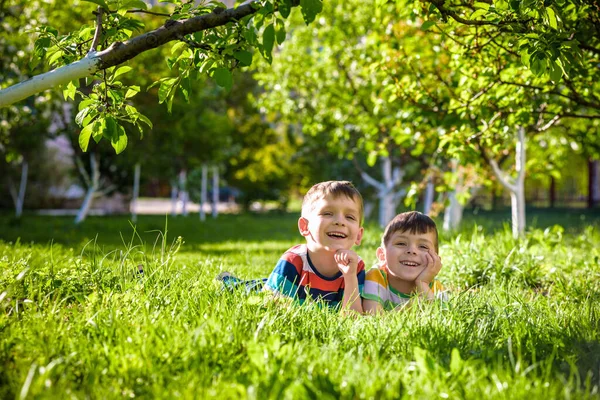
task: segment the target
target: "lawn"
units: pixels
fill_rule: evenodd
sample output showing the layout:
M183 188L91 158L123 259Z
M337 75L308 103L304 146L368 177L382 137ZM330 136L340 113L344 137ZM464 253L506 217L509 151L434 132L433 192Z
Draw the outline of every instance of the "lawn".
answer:
M403 312L376 317L349 318L312 306L290 306L274 303L266 293L223 292L214 278L224 269L245 278L266 277L283 251L302 240L296 229L296 214L226 215L200 223L195 215L185 218L141 217L135 229L125 217L93 217L77 228L70 218L26 216L19 222L0 214L0 398L133 398L353 398L451 398L469 399L600 398L600 216L597 212L529 210L529 231L519 242L511 239L507 212L482 212L467 216L462 232L442 235L440 251L444 266L440 278L451 290L450 302L425 304ZM357 250L368 266L373 264L381 230L368 224L364 242ZM135 273L137 264L144 264L144 277Z

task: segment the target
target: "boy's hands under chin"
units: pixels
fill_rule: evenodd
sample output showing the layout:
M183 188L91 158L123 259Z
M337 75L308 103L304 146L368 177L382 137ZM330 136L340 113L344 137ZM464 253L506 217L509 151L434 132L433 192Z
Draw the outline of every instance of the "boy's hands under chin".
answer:
M426 255L427 264L425 268L419 275L416 279L415 283L417 287L417 291L421 294L426 294L428 298L433 298L433 294L428 285L433 281L440 271L442 266L440 257L433 250L429 250Z
M337 264L338 269L341 271L344 276L349 275L356 275L357 271L358 263L358 255L354 251L350 250L340 250L342 249L336 251L334 255L334 259Z

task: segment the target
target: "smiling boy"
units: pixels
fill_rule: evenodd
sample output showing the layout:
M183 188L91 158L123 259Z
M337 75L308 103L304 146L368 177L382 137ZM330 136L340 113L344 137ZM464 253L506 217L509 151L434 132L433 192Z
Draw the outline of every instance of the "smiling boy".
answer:
M301 304L308 298L319 301L323 301L330 307L341 305L343 309L349 309L359 312L363 312L360 296L364 283L365 276L364 263L351 248L360 244L363 234L362 220L363 216L363 204L362 197L356 188L348 181L329 181L316 184L308 191L303 200L301 216L298 221L298 230L307 243L294 246L284 253L267 280L264 288L282 296L296 298Z
M365 313L378 313L384 310L391 310L408 303L415 296L426 299L444 298L443 288L440 282L434 279L442 268L441 260L438 254L438 235L435 223L432 219L421 213L415 211L398 214L386 227L382 240L382 245L377 250L377 257L379 261L379 266L369 270L366 275L364 291L361 295L363 299L363 306Z

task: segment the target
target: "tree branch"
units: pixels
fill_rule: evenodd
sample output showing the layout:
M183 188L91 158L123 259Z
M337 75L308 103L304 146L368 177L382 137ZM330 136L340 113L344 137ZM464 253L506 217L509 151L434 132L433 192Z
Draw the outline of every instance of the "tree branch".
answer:
M96 27L92 43L90 50L90 52L95 53L98 45L100 41L100 38L102 34L102 18L103 8L99 5L96 12L95 11L96 17Z
M149 50L159 47L184 35L213 28L237 21L249 15L256 13L259 9L257 0L237 7L210 13L179 21L170 20L163 26L124 42L115 42L108 48L100 52L93 52L82 59L76 62L40 75L0 91L0 108L24 99L36 93L82 78L92 75L99 70L104 69L121 64ZM293 1L294 5L299 2Z

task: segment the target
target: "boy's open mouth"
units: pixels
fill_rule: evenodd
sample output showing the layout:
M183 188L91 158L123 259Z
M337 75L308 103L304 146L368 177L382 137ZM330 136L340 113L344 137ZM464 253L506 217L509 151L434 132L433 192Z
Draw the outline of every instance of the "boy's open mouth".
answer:
M407 261L401 261L400 263L405 266L414 267L418 266L419 264L415 262Z
M343 239L347 238L347 235L343 233L339 232L331 232L327 233L327 236L334 238L338 238Z

